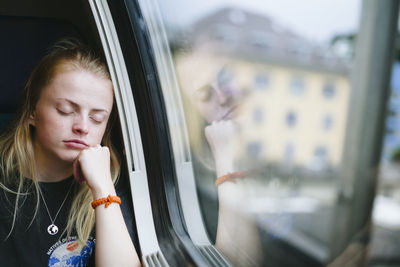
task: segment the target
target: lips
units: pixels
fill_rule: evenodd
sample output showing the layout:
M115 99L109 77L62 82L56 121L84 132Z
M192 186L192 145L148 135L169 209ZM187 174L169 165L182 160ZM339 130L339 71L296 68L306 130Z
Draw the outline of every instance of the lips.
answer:
M221 118L221 120L232 119L234 117L236 108L238 107L236 106L234 106L228 110Z
M78 139L70 139L72 140L67 140L63 141L66 146L70 148L77 149L85 149L89 147L90 146L83 141Z

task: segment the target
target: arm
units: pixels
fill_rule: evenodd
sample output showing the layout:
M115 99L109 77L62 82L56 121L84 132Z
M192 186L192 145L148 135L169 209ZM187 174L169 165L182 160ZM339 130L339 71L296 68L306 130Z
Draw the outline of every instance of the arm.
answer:
M105 205L98 206L95 210L96 228L96 242L95 251L96 266L140 266L140 262L124 221L119 204L113 203L106 208ZM78 159L82 173L92 193L94 201L96 199L107 197L108 195L115 196L116 192L111 178L110 167L110 155L107 147L96 146L82 151Z
M246 208L245 179L238 178L235 183L227 181L218 186L219 207L216 246L229 260L234 265L243 266L256 265L260 264L260 257L261 259L259 234L255 223ZM234 156L236 143L236 132L235 127L232 121L214 122L205 128L205 133L215 159L217 177L236 171L234 165Z

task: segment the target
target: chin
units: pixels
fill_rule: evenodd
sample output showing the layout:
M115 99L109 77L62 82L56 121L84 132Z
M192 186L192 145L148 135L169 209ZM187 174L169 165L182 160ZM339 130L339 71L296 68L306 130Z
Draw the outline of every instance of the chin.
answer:
M63 161L73 163L78 156L80 152L81 151L73 151L72 153L72 151L68 153L63 153L58 157Z

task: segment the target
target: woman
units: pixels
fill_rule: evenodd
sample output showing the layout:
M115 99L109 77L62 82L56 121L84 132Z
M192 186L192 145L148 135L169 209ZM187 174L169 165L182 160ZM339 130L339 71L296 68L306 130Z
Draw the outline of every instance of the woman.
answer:
M114 185L119 174L119 165L110 141L111 117L114 112L113 103L113 87L106 65L88 49L75 40L63 40L54 46L50 53L42 59L32 73L25 88L22 104L14 124L0 139L1 172L0 233L2 240L0 251L0 260L4 266L102 266L139 266L140 262L124 221Z

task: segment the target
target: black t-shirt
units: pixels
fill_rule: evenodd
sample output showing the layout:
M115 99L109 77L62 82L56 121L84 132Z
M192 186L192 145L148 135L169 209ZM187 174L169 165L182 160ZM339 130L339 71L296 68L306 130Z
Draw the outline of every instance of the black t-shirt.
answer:
M34 216L36 205L36 195L32 193L26 196L21 196L21 202L15 225L10 236L6 239L10 231L12 222L15 196L0 189L0 266L15 267L13 266L34 267L47 266L51 267L60 266L95 266L94 257L95 233L94 229L84 248L79 251L75 235L67 237L65 235L61 236L65 228L71 204L74 197L79 188L79 186L72 177L62 181L53 183L40 183L40 187L52 218L53 220L71 187L71 190L54 223L59 229L58 233L54 235L50 235L47 230L48 226L52 224L43 201L40 197L39 207L36 216ZM122 185L117 185L116 190L122 201L121 208L127 226L132 239L137 248L137 243L135 229L135 225L129 187Z

